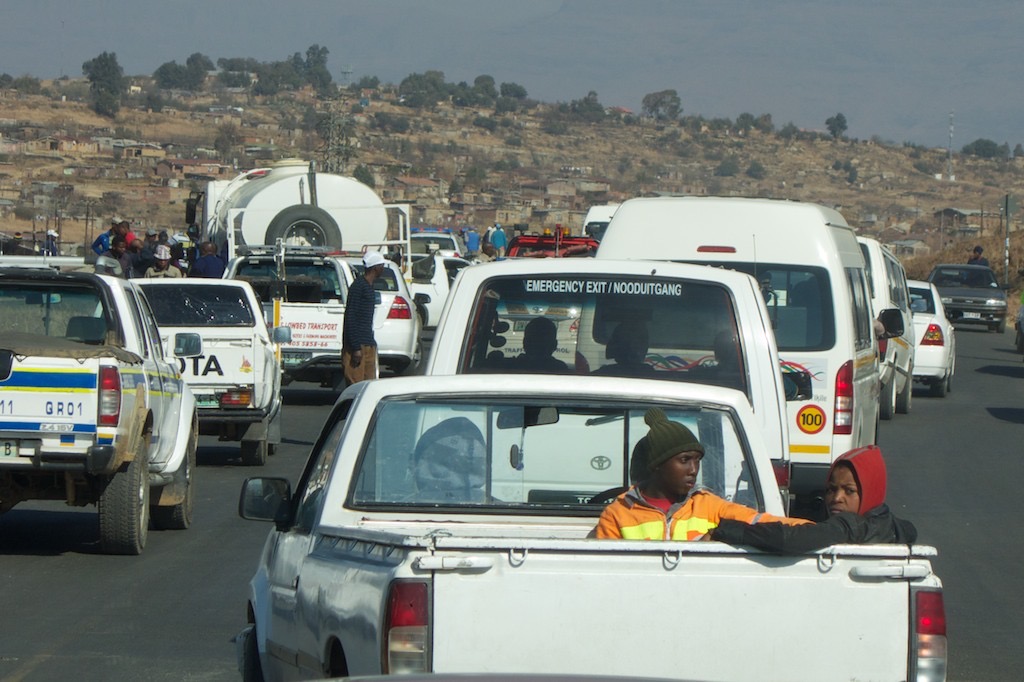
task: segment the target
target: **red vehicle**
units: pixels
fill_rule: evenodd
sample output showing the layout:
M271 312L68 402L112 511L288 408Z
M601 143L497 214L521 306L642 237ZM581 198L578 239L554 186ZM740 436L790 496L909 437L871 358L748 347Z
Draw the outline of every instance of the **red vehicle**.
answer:
M505 256L509 258L538 257L594 257L600 242L590 237L578 236L542 235L527 234L514 236L508 244Z

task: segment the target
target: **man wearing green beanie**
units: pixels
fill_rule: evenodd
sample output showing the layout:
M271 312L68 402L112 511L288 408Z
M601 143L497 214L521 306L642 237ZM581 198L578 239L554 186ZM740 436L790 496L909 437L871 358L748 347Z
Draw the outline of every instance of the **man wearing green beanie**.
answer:
M671 540L701 540L725 518L749 523L778 522L793 525L809 523L805 520L774 516L723 499L696 484L704 449L696 437L686 426L670 420L661 409L651 408L645 415L645 421L650 429L644 446L636 449L647 454L646 475L632 487L607 506L600 517L596 531L596 538Z

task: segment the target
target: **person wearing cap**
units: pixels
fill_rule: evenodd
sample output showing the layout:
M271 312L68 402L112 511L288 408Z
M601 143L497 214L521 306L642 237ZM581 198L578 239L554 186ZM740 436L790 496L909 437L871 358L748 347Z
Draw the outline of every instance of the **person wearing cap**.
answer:
M171 259L171 255L169 247L165 245L158 245L154 252L154 264L145 270L144 278L181 278L184 276L178 268L174 267L170 264Z
M826 521L815 524L788 526L777 523L766 523L750 526L725 520L711 532L711 539L735 545L747 545L771 552L791 554L808 552L836 544L892 543L911 544L917 540L917 529L910 522L896 518L885 503L886 487L886 469L881 450L876 446L872 445L852 450L839 457L831 466L825 492L825 503L829 515Z
M144 277L147 270L155 264L155 250L159 244L158 239L159 232L155 229L149 228L146 233L146 237L138 254L136 260L136 271L138 275Z
M343 340L342 357L346 386L365 380L376 379L378 375L377 356L377 346L374 335L373 322L376 299L374 283L386 267L386 261L381 253L374 251L367 251L363 257L364 272L349 287L343 324Z
M46 237L41 250L41 254L47 256L56 256L60 255L57 240L59 235L56 231L51 229L46 231Z
M496 223L494 231L491 235L490 240L496 251L496 257L500 259L504 258L507 244L507 238L501 223Z
M191 267L189 275L193 277L210 278L222 278L225 268L225 263L217 254L217 246L212 242L207 241L202 243L199 248L200 256Z
M981 245L976 245L973 250L972 253L967 262L968 265L976 265L989 267L989 261L983 255L983 249Z
M669 419L661 409L653 408L646 412L644 419L650 430L635 450L647 458L645 464L631 463L631 471L643 472L638 481L603 510L594 534L598 538L669 540L702 540L726 518L749 524L771 522L787 524L807 524L806 520L774 516L721 498L697 483L704 448L693 433L684 425Z

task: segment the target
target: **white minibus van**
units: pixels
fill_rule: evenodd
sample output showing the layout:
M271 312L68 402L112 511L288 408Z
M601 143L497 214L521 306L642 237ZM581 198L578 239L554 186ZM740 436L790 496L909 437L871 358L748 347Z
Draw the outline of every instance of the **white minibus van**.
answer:
M623 203L612 218L596 258L666 260L697 263L740 270L758 279L772 320L783 369L807 370L813 379L811 401L787 403L792 470L791 489L800 499L823 490L829 464L847 450L875 443L878 420L879 367L865 263L853 230L838 211L810 203L785 200L709 197L634 198ZM881 315L883 324L892 324L890 315Z
M881 420L890 420L895 413L907 414L911 410L915 345L915 331L910 303L910 295L904 268L896 256L876 239L859 235L857 239L864 256L873 312L876 316L883 310L893 308L898 309L902 318L903 334L879 340L880 376L880 392L879 407Z

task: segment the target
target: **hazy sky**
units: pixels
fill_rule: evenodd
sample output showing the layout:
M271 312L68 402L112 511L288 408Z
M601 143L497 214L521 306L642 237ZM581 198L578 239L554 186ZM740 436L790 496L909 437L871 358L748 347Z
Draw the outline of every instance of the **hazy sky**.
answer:
M440 69L449 82L470 81L482 74L524 86L532 98L550 102L575 100L594 90L603 104L625 106L638 112L644 94L672 88L679 93L685 113L710 117L770 113L778 127L790 121L803 128L825 129L824 120L839 111L847 117L849 136L941 146L948 144L950 111L955 113L954 149L981 137L1013 145L1023 141L1024 3L1019 0L846 0L247 0L0 0L0 72L41 77L80 76L82 63L105 51L113 51L127 74L151 74L160 64L199 52L211 57L248 57L276 62L317 43L330 49L328 65L339 83L344 70L398 84L408 74Z

